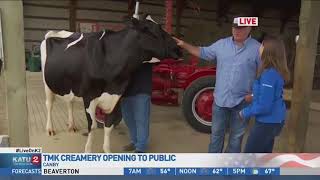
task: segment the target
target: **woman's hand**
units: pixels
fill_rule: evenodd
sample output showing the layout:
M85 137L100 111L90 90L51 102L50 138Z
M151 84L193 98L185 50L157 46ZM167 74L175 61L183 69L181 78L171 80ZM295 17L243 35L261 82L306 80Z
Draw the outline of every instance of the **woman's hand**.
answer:
M253 94L249 94L245 96L245 100L247 103L251 103L253 99Z

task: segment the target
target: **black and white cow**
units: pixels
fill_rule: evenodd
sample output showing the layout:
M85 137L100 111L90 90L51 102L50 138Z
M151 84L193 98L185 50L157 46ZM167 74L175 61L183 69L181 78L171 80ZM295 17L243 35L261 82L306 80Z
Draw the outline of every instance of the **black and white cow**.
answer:
M121 111L118 103L121 96L124 93L131 75L142 63L149 62L154 57L158 59L171 58L177 58L181 56L181 52L176 43L162 28L149 17L139 20L132 18L124 29L118 32L105 31L94 33L74 33L66 31L50 31L45 35L45 39L41 44L41 56L46 98L47 116L47 122L46 129L50 135L54 135L51 111L55 95L61 96L66 100L68 109L68 120L69 130L75 130L75 125L72 110L74 97L83 97L88 123L88 137L84 152L91 152L94 132L97 126L95 111L98 107L108 114L105 120L103 150L110 153L110 135L112 128L120 122L121 118Z

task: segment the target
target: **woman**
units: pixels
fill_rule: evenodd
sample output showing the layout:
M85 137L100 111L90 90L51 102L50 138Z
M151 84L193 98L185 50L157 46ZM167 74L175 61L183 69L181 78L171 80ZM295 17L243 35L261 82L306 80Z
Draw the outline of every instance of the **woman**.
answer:
M256 80L253 85L253 103L239 112L241 119L247 120L254 116L256 120L254 125L250 132L245 149L245 153L272 153L275 137L279 135L284 124L286 111L286 107L282 96L284 84L289 81L289 74L286 57L284 42L275 37L268 37L264 39L259 50L262 63L258 71Z

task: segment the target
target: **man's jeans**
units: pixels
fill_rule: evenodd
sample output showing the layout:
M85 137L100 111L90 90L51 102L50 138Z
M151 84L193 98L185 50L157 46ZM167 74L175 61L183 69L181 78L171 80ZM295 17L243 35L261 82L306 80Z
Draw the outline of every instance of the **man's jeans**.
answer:
M219 106L215 104L214 107L213 112L214 112L212 121L211 136L209 147L209 153L222 153L224 145L224 141L226 129L226 128L228 124L229 130L229 142L226 151L228 153L237 153L241 152L241 146L244 133L245 135L245 131L247 124L247 122L240 119L238 114L240 110L241 110L248 104L243 101L243 102L236 106L232 108L219 107Z
M121 104L122 115L125 122L129 130L131 142L135 145L136 149L136 151L140 151L144 152L146 151L149 137L149 129L150 109L151 99L149 95L145 94L138 94L138 95L126 97L122 99Z

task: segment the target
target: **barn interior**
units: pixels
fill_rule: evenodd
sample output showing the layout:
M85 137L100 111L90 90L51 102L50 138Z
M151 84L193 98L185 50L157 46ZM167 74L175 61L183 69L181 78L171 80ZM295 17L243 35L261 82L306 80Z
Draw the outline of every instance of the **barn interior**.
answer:
M15 1L0 1L1 20L4 61L0 78L0 135L4 138L9 137L10 146L21 146L42 147L44 152L83 152L87 136L82 135L86 132L87 123L82 101L78 100L74 105L74 115L78 132L68 132L67 125L67 110L63 101L57 98L53 110L53 119L57 134L49 137L45 129L46 119L46 113L45 96L41 71L40 54L40 44L48 30L66 30L74 32L94 32L106 29L117 31L123 28L123 18L133 15L135 0L69 0L59 1L17 0ZM320 152L320 142L315 138L319 136L320 120L320 43L319 31L320 3L315 1L285 0L280 1L272 0L265 1L255 0L142 0L140 6L140 13L148 13L168 31L190 43L201 46L206 46L219 39L231 35L231 26L232 16L241 12L248 12L255 17L259 17L259 26L252 31L252 37L259 39L266 34L280 35L285 40L289 68L293 79L286 87L284 95L290 106L288 110L287 124L275 144L274 152ZM151 134L149 152L208 152L209 134L200 132L191 127L185 119L180 106L154 105L152 107L150 132ZM112 152L123 152L122 147L129 142L127 126L122 122L112 133L111 144ZM103 134L103 129L99 129L98 135L94 147L96 152L102 152ZM185 53L184 57L185 63L189 63L191 56ZM212 64L200 62L197 66L212 66ZM295 39L298 34L301 38L297 45ZM179 92L181 97L183 92Z

